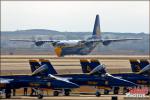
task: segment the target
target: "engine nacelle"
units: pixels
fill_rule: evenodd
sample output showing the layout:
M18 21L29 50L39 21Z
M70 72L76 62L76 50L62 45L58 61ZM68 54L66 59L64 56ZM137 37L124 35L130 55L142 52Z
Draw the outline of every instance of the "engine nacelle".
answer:
M103 43L102 41L103 45L107 46L108 45L112 42L110 41L103 41Z
M36 46L40 46L44 44L44 42L42 41L39 41L35 42L35 44Z

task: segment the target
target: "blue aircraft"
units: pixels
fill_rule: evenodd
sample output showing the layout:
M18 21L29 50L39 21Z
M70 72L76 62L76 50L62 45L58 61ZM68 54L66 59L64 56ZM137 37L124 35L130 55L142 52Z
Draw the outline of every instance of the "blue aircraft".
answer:
M36 60L31 60L29 61L31 68L32 72L38 68L43 65L47 65L48 66L44 68L44 67L40 69L45 69L45 71L41 71L43 72L38 75L41 76L46 77L48 76L52 78L58 79L69 80L71 82L76 84L80 86L89 86L96 87L97 89L96 93L95 94L96 96L100 96L99 88L100 89L112 89L112 87L125 86L127 86L132 87L137 85L129 81L125 80L121 78L115 77L106 72L104 68L100 65L96 67L90 71L88 72L90 73L84 74L86 73L76 74L58 74L52 65L49 61L50 60L40 59L41 64ZM58 96L59 95L59 91L55 90L54 92L54 96ZM69 92L72 90L65 90L65 95L69 95Z
M5 90L5 94L6 98L10 98L11 96L11 89L17 89L22 88L29 87L37 89L38 97L40 100L43 96L43 94L42 89L46 88L53 89L69 89L78 88L79 86L77 84L73 83L68 80L64 80L60 78L59 79L55 78L52 78L46 79L42 77L35 75L40 73L45 70L41 68L43 68L46 66L44 65L39 68L33 71L32 75L22 75L0 76L0 90Z
M133 82L133 83L141 85L150 86L150 75L149 77L150 66L149 62L146 60L141 60L141 62L140 63L135 61L136 60L130 60L131 66L133 73L124 73L112 74L113 76L122 78L129 81ZM81 59L80 62L82 69L83 73L88 73L99 65L106 66L101 64L100 63L97 59L92 59L90 63L87 59ZM119 88L120 87L116 87L116 89L114 89L114 94L118 94ZM127 88L125 86L124 89L124 93L127 92ZM110 92L107 90L105 90L104 93L107 94Z
M86 55L92 52L93 49L100 43L101 43L106 46L110 44L112 42L117 42L131 40L140 40L140 38L132 38L116 39L102 39L101 34L100 26L99 15L96 15L96 16L93 32L92 36L86 40L43 40L39 39L41 40L36 39L38 40L22 39L11 39L11 41L17 41L30 42L34 42L36 46L40 46L44 44L45 43L51 43L55 49L54 49L56 54L57 54L58 57L66 55Z

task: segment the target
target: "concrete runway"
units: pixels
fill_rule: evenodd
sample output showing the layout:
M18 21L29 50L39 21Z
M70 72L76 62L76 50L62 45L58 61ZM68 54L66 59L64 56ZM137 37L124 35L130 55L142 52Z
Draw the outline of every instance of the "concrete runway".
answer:
M128 60L131 59L149 59L149 56L139 55L132 56L122 55L95 55L77 56L71 56L61 57L57 57L54 55L1 55L1 75L23 74L31 74L29 63L29 59L37 59L37 60L42 58L50 60L52 64L59 74L60 73L82 73L80 63L80 59L98 59L99 61L107 66L108 72L112 73L125 72L130 72L130 65ZM21 72L23 71L24 73Z

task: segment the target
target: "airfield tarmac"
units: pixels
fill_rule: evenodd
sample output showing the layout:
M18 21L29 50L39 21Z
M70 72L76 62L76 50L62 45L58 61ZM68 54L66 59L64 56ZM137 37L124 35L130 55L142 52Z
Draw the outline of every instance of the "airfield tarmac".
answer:
M97 59L103 64L105 64L107 69L109 73L118 73L127 72L131 72L130 64L129 63L129 59L150 59L149 56L141 55L130 56L124 55L99 55L81 56L74 56L58 57L54 55L1 55L1 67L0 65L1 72L0 74L2 75L6 75L25 74L31 74L29 63L29 59L35 59L37 60L42 58L50 60L52 64L56 70L59 74L68 73L82 73L82 71L80 65L80 59ZM71 95L73 96L65 97L66 96L54 97L52 96L44 97L44 99L59 100L98 100L98 99L103 100L111 100L111 96L113 95L102 95L102 97L96 97L93 95ZM94 92L95 90L95 89L87 87L82 87L84 88L77 89L76 92ZM21 96L16 96L12 98L15 99L37 99L37 97ZM124 95L118 95L119 100L124 100L122 99L126 96Z
M46 97L48 96L44 97L43 96L43 100L48 100L46 99L53 100L111 100L112 96L117 96L115 95L102 95L101 97L97 97L93 95L73 95L69 96L57 96L59 97L50 96ZM21 100L19 99L23 100L32 99L33 100L37 100L37 97L33 96L35 97L25 96L15 96L13 97L12 98L12 99ZM124 100L125 95L119 95L118 98L118 100ZM6 98L5 100L7 100ZM8 100L10 100L9 98Z
M130 72L131 70L129 62L129 59L149 59L149 56L139 55L132 56L122 55L99 55L81 56L74 56L58 57L54 55L1 55L1 75L5 75L22 74L31 74L29 63L29 59L35 59L37 60L42 58L44 59L48 59L52 64L59 74L60 73L80 73L82 72L80 64L80 59L98 59L101 63L106 65L107 67L108 72L112 73L125 72Z

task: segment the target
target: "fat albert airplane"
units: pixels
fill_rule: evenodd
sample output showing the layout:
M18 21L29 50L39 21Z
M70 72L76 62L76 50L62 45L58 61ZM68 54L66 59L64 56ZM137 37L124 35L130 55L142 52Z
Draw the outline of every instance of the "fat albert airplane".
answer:
M92 36L86 40L39 40L23 39L11 39L11 41L19 41L30 42L34 42L36 46L40 46L44 44L45 43L51 43L55 49L55 53L60 57L66 55L86 55L92 52L92 51L99 43L103 43L102 44L107 46L108 45L112 42L117 42L131 40L140 40L140 38L133 38L117 39L102 39L101 36L100 26L99 15L96 15L96 16L93 32Z

